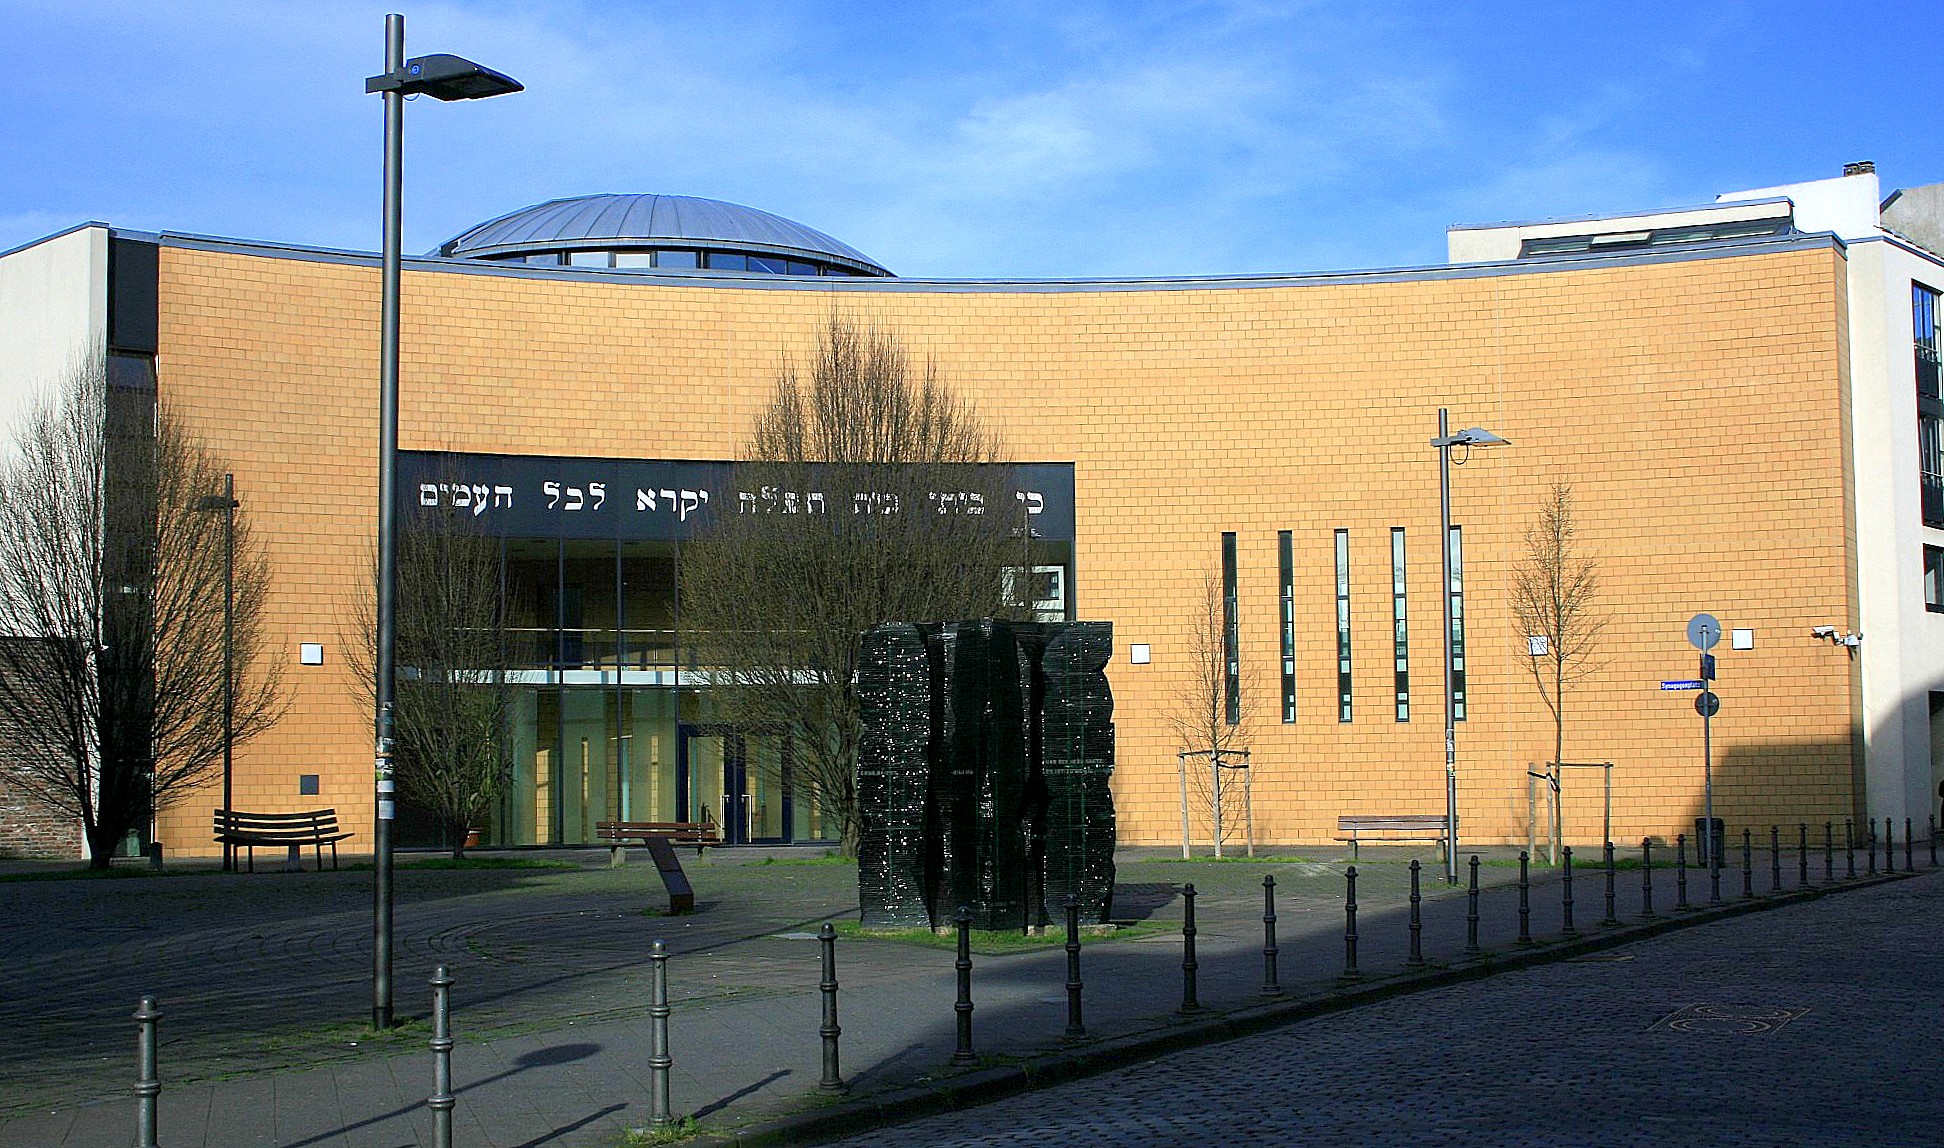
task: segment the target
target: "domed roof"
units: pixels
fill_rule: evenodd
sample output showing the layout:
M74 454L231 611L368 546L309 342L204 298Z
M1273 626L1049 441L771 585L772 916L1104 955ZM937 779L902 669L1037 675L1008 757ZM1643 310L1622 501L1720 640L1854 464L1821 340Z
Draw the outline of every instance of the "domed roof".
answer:
M518 210L479 225L442 244L438 253L451 257L480 258L543 250L682 246L722 248L745 252L807 257L853 269L864 274L889 276L890 272L850 246L826 234L777 215L728 202L688 196L647 194L602 194L559 199Z

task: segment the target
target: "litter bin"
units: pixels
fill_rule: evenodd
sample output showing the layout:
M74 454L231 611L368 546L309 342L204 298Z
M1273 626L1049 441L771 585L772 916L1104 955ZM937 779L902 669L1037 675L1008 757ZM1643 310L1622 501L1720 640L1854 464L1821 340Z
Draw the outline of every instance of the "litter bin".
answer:
M1706 855L1702 852L1705 842L1712 842L1713 865L1718 868L1723 866L1723 847L1724 821L1720 818L1712 818L1712 834L1709 833L1709 819L1698 816L1695 820L1695 842L1697 863L1706 866L1708 862Z

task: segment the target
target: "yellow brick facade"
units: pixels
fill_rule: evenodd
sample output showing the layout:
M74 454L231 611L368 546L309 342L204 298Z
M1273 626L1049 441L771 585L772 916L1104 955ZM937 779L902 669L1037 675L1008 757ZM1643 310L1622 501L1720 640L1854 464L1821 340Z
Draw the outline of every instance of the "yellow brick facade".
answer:
M1615 839L1690 831L1702 793L1700 726L1688 694L1660 693L1657 682L1694 673L1683 625L1699 609L1756 632L1754 651L1721 651L1723 712L1715 725L1716 811L1734 826L1848 817L1854 804L1853 669L1840 650L1783 639L1813 624L1854 625L1854 519L1847 502L1844 260L1835 245L1798 243L1719 257L1598 263L1553 270L1195 284L963 285L864 280L688 285L646 277L409 270L403 279L402 448L592 457L733 458L785 355L805 355L833 309L892 329L1001 428L1015 458L1074 463L1077 515L1074 591L1080 618L1114 622L1118 808L1124 842L1178 840L1177 747L1165 716L1184 684L1188 628L1224 530L1238 534L1243 677L1252 705L1257 835L1286 844L1329 840L1339 814L1438 812L1443 802L1436 408L1505 436L1513 446L1477 453L1452 475L1454 521L1464 526L1471 718L1459 727L1460 806L1470 841L1524 841L1528 764L1550 756L1551 734L1508 603L1509 577L1545 491L1559 479L1574 484L1584 545L1602 561L1603 669L1569 698L1568 759L1615 761ZM236 804L266 810L332 804L369 847L371 724L343 659L349 602L368 589L376 491L378 275L375 265L164 243L160 270L161 393L233 466L246 511L276 567L270 654L284 661L289 713L279 727L238 752ZM1407 530L1412 721L1394 721L1391 676L1390 528ZM1333 530L1350 531L1356 720L1337 721ZM1297 721L1280 721L1277 531L1293 532ZM209 799L190 797L163 816L159 836L176 852L206 852ZM1598 839L1597 771L1570 777L1569 839ZM297 665L298 643L325 643L324 667ZM321 774L322 794L298 797L297 774ZM1128 644L1151 644L1152 664L1129 665Z

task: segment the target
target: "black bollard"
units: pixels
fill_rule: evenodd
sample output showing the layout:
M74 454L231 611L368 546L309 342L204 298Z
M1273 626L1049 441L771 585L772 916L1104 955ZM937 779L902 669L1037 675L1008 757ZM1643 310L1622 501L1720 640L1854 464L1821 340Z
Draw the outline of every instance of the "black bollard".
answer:
M1465 955L1477 955L1480 950L1478 938L1479 914L1479 859L1477 855L1472 855L1469 862L1470 877L1468 892L1467 937Z
M451 1053L455 1043L451 1035L449 1018L451 978L446 965L439 965L429 983L433 991L433 1034L429 1043L434 1062L434 1093L426 1102L432 1113L434 1148L452 1148L452 1113L457 1100L452 1090Z
M1353 865L1346 868L1346 898L1345 905L1346 921L1344 937L1345 945L1345 964L1342 979L1355 980L1360 978L1357 962L1356 893L1357 868Z
M1914 872L1914 848L1912 828L1912 819L1907 817L1905 821L1906 836L1905 845L1906 872Z
M1743 831L1742 852L1742 895L1744 899L1751 899L1754 895L1752 869L1752 850L1751 831L1745 827Z
M1884 871L1886 875L1895 873L1894 855L1895 837L1893 820L1887 816L1884 820L1885 833L1884 846Z
M1064 906L1066 927L1067 977L1066 986L1068 1009L1068 1019L1064 1035L1068 1038L1080 1038L1086 1035L1082 1013L1082 994L1083 986L1080 963L1081 945L1079 937L1078 905L1075 896L1067 895Z
M1574 919L1573 872L1573 856L1571 846L1565 846L1562 851L1562 937L1573 938L1579 935Z
M161 1088L157 1073L157 1025L162 1015L156 1008L154 996L143 996L133 1017L138 1026L138 1079L133 1091L137 1099L137 1119L136 1148L157 1148L157 1101Z
M1798 862L1798 887L1807 887L1810 882L1810 871L1808 827L1807 823L1799 823Z
M1867 821L1868 834L1865 841L1867 866L1866 871L1866 876L1874 876L1876 872L1876 827L1874 819L1870 817Z
M1936 816L1932 814L1929 818L1929 843L1930 863L1932 868L1939 868L1937 841Z
M1614 926L1620 923L1616 914L1616 869L1613 843L1609 841L1604 844L1605 894L1605 915L1600 924L1604 926Z
M832 924L826 921L819 930L821 976L819 985L823 1004L820 1032L823 1054L822 1074L818 1086L820 1090L834 1092L846 1089L840 1071L840 1044L841 1028L838 1021L839 983L837 979L835 950L836 932Z
M670 1072L672 1065L668 1036L668 1020L670 1013L666 968L668 956L664 942L657 940L651 944L651 1005L649 1010L651 1019L650 1089L651 1126L664 1127L674 1123L670 1101Z
M1854 827L1851 819L1845 819L1846 879L1853 879L1857 876L1854 856Z
M1421 968L1426 964L1422 954L1421 939L1422 928L1421 913L1420 879L1421 863L1414 858L1410 863L1409 926L1409 950L1406 965L1411 968Z
M1710 825L1708 833L1704 835L1700 843L1710 880L1710 894L1709 903L1717 905L1721 903L1720 887L1720 856L1722 851L1719 836Z
M1680 833L1677 838L1676 873L1677 895L1676 911L1685 911L1691 908L1687 894L1687 872L1685 852L1685 835Z
M1183 950L1182 970L1183 978L1182 1000L1178 1011L1182 1013L1192 1013L1200 1010L1197 994L1196 921L1195 915L1196 891L1193 884L1186 884L1183 889L1184 905L1184 915L1182 928Z
M971 993L972 963L970 949L970 930L972 915L969 906L961 905L954 918L957 932L957 957L955 963L957 975L957 999L955 1004L957 1044L950 1063L967 1066L976 1062L972 1044L972 1016L974 1009Z
M1779 826L1771 825L1771 886L1770 893L1779 893L1782 889L1781 858L1779 840Z
M1521 945L1531 945L1533 941L1530 929L1529 878L1529 854L1522 850L1519 856L1519 866L1520 872L1518 884L1519 904L1518 903L1519 929L1517 943Z
M1653 904L1653 892L1652 843L1650 837L1644 837L1641 847L1642 893L1641 920L1651 920L1657 917Z
M1279 983L1275 901L1275 880L1273 875L1265 875L1263 882L1264 888L1264 975L1261 993L1265 996L1280 996L1283 991Z

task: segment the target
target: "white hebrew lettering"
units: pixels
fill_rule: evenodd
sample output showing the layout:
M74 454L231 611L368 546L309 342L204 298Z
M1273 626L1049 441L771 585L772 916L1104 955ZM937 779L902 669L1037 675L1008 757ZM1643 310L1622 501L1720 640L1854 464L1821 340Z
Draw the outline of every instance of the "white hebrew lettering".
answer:
M418 502L420 506L429 507L437 506L439 502L438 490L436 484L420 483L418 489Z
M473 516L478 516L484 513L488 507L492 488L484 484L476 484L471 489L473 500Z
M1035 515L1043 513L1044 509L1044 495L1040 492L1032 491L1016 492L1016 498L1025 505L1028 514Z
M825 512L825 498L821 492L811 492L806 495L806 513L820 514Z
M570 512L576 512L582 510L584 506L584 498L583 491L578 487L567 487L567 502L565 509Z
M707 492L684 489L681 493L681 502L677 520L685 522L689 514L697 509L701 503L707 499Z
M799 512L798 494L794 491L786 491L783 496L783 506L785 514L795 514Z
M471 506L471 489L464 484L458 484L451 487L451 505L456 508L465 508Z
M604 483L590 483L588 487L589 496L593 501L592 510L599 511L604 503L606 495L606 488Z
M509 486L495 485L493 489L493 505L496 509L502 505L511 508L513 504L513 488Z
M652 511L656 509L656 492L652 490L636 488L636 511Z
M984 511L984 498L982 493L972 492L966 495L968 502L967 514L982 515Z
M755 494L745 491L739 491L737 495L738 501L738 513L751 513L755 511L757 499Z
M552 510L558 507L561 495L561 484L554 481L548 481L543 484L543 491L549 499L547 509Z

